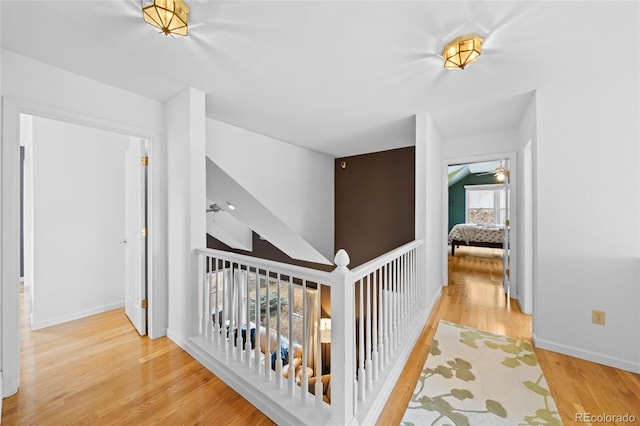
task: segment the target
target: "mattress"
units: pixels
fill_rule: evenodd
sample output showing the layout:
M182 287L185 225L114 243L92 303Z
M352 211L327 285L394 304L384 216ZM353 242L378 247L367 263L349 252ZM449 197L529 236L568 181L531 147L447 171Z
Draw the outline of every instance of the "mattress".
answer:
M474 242L501 243L504 241L504 225L481 225L465 223L466 224L458 224L453 227L449 234L449 242L454 240L463 241L467 244Z

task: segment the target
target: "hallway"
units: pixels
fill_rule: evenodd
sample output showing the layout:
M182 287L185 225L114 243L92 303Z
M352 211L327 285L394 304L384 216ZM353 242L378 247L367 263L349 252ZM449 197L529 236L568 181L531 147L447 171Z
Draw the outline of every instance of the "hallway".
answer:
M167 338L151 340L137 335L121 309L33 332L28 330L26 312L22 305L21 352L21 385L19 393L3 401L2 422L7 425L24 424L53 425L62 424L138 424L142 425L175 424L269 425L273 423L259 411ZM450 282L424 328L416 346L378 421L379 425L397 425L401 419L423 365L439 320L446 320L471 326L487 331L524 339L531 339L531 317L522 314L515 299L507 304L501 286L501 265L499 256L476 251L485 249L461 247L450 266ZM640 375L543 350L535 350L565 425L575 424L576 413L610 414L615 415L629 413L640 419Z
M445 320L473 327L490 332L527 340L531 339L531 317L522 313L515 298L507 302L502 287L502 273L501 250L467 247L459 247L454 258L449 255L449 285L443 288L442 297L436 305L419 338L419 343L414 349L377 423L381 426L399 424L410 399L423 366L439 321ZM535 351L548 383L564 424L576 424L576 415L580 413L623 415L628 413L640 420L640 375L548 351L536 348Z

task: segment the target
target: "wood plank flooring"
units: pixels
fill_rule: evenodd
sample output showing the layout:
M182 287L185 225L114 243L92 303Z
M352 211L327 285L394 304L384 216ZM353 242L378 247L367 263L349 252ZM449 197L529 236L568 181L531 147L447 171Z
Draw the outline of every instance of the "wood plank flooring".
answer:
M500 250L466 247L459 247L454 258L449 256L449 282L423 330L416 346L378 421L378 425L397 425L401 420L425 361L438 323L441 319L474 327L486 331L523 339L531 340L531 317L522 313L516 301L507 302L502 290ZM577 420L576 415L580 413L619 415L629 414L635 416L635 424L640 424L640 375L536 348L535 351L548 383L564 425L586 424ZM610 425L615 423L596 423Z
M2 418L3 425L25 424L34 425L165 425L270 425L271 421L167 338L153 340L138 336L121 309L33 332L26 327L26 312L23 308L23 326L21 330L21 388L18 394L4 400ZM499 253L486 249L460 247L450 265L450 281L423 330L419 341L378 421L378 425L395 425L399 424L425 360L439 320L443 319L510 336L526 339L531 337L531 318L520 311L516 302L507 302L502 292ZM633 414L640 423L640 375L630 373L547 351L535 349L565 425L575 424L575 413L588 412L592 414Z
M272 425L273 422L167 338L153 339L139 336L121 309L32 332L28 328L27 314L23 302L21 334L21 385L18 394L5 399L2 406L2 425L9 425L205 425Z

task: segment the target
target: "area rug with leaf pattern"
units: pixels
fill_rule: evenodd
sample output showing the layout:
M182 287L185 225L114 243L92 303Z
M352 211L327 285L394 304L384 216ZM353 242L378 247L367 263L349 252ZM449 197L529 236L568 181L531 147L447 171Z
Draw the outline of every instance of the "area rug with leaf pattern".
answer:
M413 395L400 425L494 425L562 425L558 412L530 342L486 332L446 321L440 321L430 351Z

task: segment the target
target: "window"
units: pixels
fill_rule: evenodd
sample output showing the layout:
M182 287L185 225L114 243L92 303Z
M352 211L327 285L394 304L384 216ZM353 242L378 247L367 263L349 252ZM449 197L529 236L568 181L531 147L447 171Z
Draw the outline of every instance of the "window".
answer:
M465 222L477 224L503 224L505 220L505 216L506 210L504 185L500 184L493 184L489 185L465 185L465 196Z

